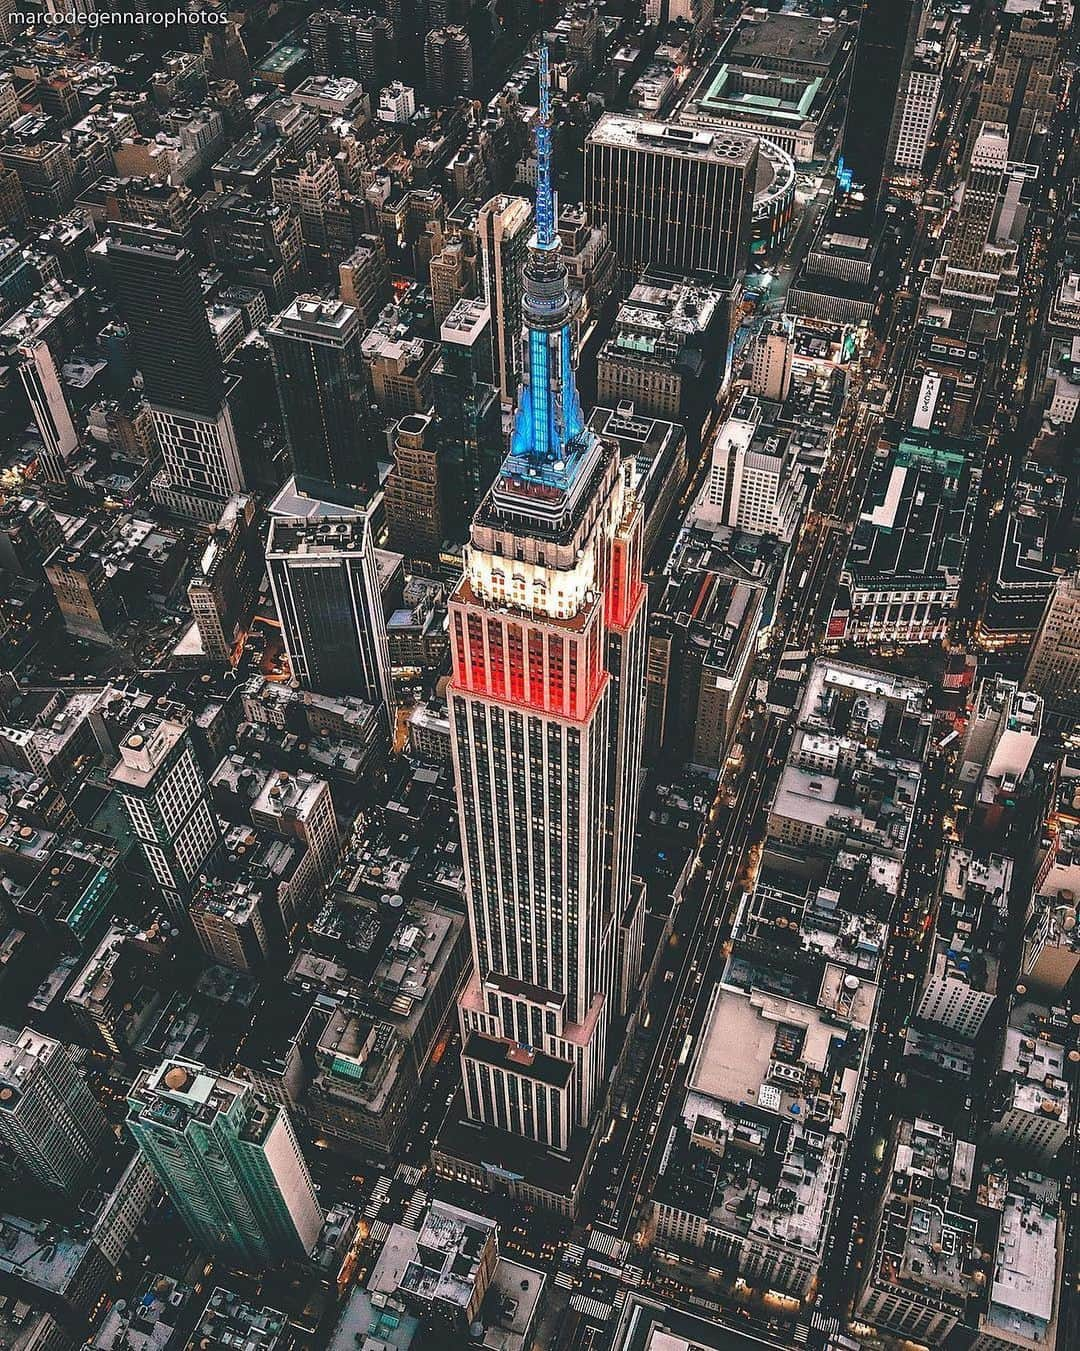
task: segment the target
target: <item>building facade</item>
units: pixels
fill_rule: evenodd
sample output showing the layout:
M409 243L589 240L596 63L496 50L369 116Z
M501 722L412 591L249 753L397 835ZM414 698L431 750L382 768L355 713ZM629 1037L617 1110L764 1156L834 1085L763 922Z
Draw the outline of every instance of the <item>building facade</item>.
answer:
M449 702L475 975L460 1003L466 1105L471 1121L565 1152L575 1131L591 1126L608 1063L607 1028L639 976L640 929L619 970L619 932L630 904L630 868L640 752L645 593L641 578L642 512L618 454L584 427L573 373L570 300L565 267L559 256L550 173L550 113L544 49L538 141L537 228L524 272L525 382L504 467L474 519L464 575L451 601L452 674Z

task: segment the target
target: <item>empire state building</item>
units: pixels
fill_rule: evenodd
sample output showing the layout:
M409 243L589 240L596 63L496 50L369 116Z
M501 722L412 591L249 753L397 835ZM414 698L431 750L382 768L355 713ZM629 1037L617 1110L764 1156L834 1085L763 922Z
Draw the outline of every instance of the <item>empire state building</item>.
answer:
M625 1011L641 976L642 916L630 878L642 738L646 592L642 580L642 509L635 493L632 465L584 426L572 362L572 302L556 230L548 53L541 51L536 228L522 273L523 382L507 457L472 523L464 572L449 607L453 668L448 700L475 973L459 1003L466 1113L496 1165L508 1136L530 1142L533 1160L570 1155L593 1123L609 1065L608 1026Z

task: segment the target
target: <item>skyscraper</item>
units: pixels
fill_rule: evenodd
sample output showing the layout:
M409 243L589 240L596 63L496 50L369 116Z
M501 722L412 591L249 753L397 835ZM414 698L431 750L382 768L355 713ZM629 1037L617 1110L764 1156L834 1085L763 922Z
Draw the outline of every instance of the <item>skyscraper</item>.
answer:
M210 803L207 785L188 732L181 724L155 715L142 716L120 745L120 758L109 778L123 799L135 835L172 916L187 918L187 908L201 876L218 856L222 841Z
M520 340L522 316L521 277L533 222L532 208L526 199L499 194L488 201L480 210L477 222L477 232L480 242L484 296L490 310L492 323L495 379L503 405L513 405L517 391L520 366Z
M480 300L461 300L453 307L440 329L442 363L433 378L434 403L443 443L459 467L457 471L459 513L454 524L464 525L471 517L494 478L504 456L499 391L493 384L493 351L489 306Z
M920 6L913 0L862 0L858 34L842 142L842 163L838 176L840 184L862 194L860 199L851 203L857 214L873 222L881 203L881 186L903 114L903 102L899 96L901 82L909 62L917 31Z
M425 76L429 102L436 107L446 107L471 94L473 82L473 58L471 42L463 27L453 25L433 29L427 34L424 42Z
M23 360L19 370L20 378L27 395L43 446L42 465L45 481L58 485L66 482L66 463L78 447L79 441L60 382L55 363L47 343L37 340L19 350Z
M357 309L340 301L303 294L272 319L266 331L271 350L280 405L294 472L336 487L373 489L377 484L377 466L368 414L368 397L361 350L362 327Z
M590 1125L607 1069L607 1030L640 963L640 933L630 898L630 867L641 747L645 593L641 578L642 511L616 448L584 427L572 359L572 304L560 252L551 171L551 126L547 52L542 49L536 225L524 271L524 383L506 459L472 523L465 572L449 606L453 665L449 702L475 977L460 1001L466 1105L470 1119L554 1150L567 1151L576 1132ZM630 955L620 970L619 948Z
M68 1191L86 1178L95 1162L99 1161L110 1132L103 1110L79 1072L67 1049L59 1042L25 1027L14 1042L0 1037L0 1144L38 1183L55 1191Z
M272 519L267 549L268 574L293 676L303 687L323 693L358 696L382 712L388 730L393 724L395 707L384 616L370 522L366 514L358 511L329 517Z
M308 1256L318 1238L323 1218L314 1187L289 1118L283 1107L259 1096L249 1084L188 1061L173 1059L141 1072L130 1090L127 1122L139 1148L195 1240L207 1250L245 1267L266 1268L288 1259Z
M697 272L732 277L745 270L750 242L751 215L758 158L758 138L725 131L717 131L611 113L603 115L589 134L585 146L585 198L591 221L605 223L620 266L625 291L647 267L658 268L685 277Z
M220 357L205 306L196 258L174 233L146 226L122 226L118 237L111 238L106 246L109 272L124 319L129 327L146 398L151 408L164 463L164 475L155 480L152 490L155 500L177 512L211 524L217 520L226 500L243 487L243 474L225 390Z
M1022 684L1036 691L1045 701L1048 711L1073 719L1080 716L1080 572L1057 578L1030 652Z

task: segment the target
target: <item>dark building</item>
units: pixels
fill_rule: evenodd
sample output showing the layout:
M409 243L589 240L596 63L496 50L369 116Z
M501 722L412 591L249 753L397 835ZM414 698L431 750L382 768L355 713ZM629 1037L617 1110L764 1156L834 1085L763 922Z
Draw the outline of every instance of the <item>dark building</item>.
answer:
M267 329L274 365L279 399L294 470L300 475L321 480L334 488L371 489L377 486L377 465L369 424L366 385L361 348L362 330L357 310L338 300L323 300L316 296L300 296L274 317Z
M486 304L478 300L461 300L454 306L441 328L441 362L433 377L434 406L439 420L439 437L449 456L448 475L453 475L454 489L447 497L459 504L460 515L454 522L447 522L448 533L455 535L465 526L493 481L504 453L499 392L493 381L490 313Z
M983 395L987 356L986 343L935 323L923 322L916 329L895 394L894 413L903 425L958 436L966 435L977 425L980 401Z
M377 708L386 720L393 716L394 703L383 605L369 517L361 512L344 513L309 519L282 517L272 520L267 549L268 573L293 677L304 688L331 695L355 695Z
M656 267L682 276L694 273L735 276L745 269L750 243L751 216L758 161L758 138L730 132L652 121L615 113L603 115L588 136L585 146L585 197L590 220L606 225L621 268L624 287L633 283L645 268Z
M118 236L108 239L107 252L110 276L122 315L130 330L147 401L209 417L217 415L225 399L220 355L208 318L196 257L169 232L149 227L121 226Z
M858 213L872 222L881 204L881 186L890 151L894 123L900 116L899 86L916 36L919 7L911 0L862 0L859 28L842 143L842 167L837 179L841 190L861 191L863 200Z
M209 256L238 283L258 287L273 307L284 303L297 290L303 263L303 243L298 215L291 208L282 204L250 197L246 193L238 191L214 195L205 208L204 237Z
M427 34L424 47L426 83L429 101L436 107L445 107L471 94L473 81L473 59L471 41L463 28L453 25L433 30Z
M350 76L359 80L366 90L374 93L392 73L396 58L393 27L389 19L377 16L364 16L325 9L312 15L308 27L312 63L316 74Z

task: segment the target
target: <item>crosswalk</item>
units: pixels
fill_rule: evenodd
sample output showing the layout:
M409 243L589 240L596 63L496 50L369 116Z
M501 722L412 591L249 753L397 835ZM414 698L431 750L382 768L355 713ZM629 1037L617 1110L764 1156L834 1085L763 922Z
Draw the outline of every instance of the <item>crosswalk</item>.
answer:
M571 1290L575 1289L575 1282L572 1276L563 1271L558 1271L555 1276L554 1281L555 1285L560 1288Z
M576 1294L571 1297L570 1304L571 1308L598 1322L605 1322L611 1317L613 1310L613 1305L586 1295Z
M372 1192L371 1198L364 1211L365 1218L375 1219L378 1215L389 1194L391 1183L391 1178L383 1173L378 1179Z
M405 1225L411 1228L415 1227L428 1201L428 1195L421 1189L416 1189L404 1212L403 1221Z
M810 1329L805 1323L797 1323L792 1336L797 1346L809 1346L809 1341Z
M417 1187L420 1183L424 1174L424 1169L406 1163L402 1163L397 1166L396 1174L397 1178L405 1182L407 1186Z

